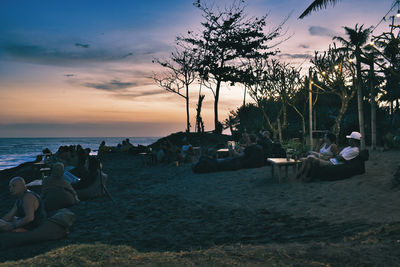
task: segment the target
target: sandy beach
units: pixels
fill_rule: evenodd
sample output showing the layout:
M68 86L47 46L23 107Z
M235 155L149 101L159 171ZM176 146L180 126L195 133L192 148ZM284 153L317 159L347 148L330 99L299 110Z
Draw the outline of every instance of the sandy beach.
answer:
M324 261L340 263L335 255L327 259L325 254L349 253L346 257L353 259L356 264L389 265L399 262L399 257L392 253L400 248L400 190L391 188L393 175L400 162L400 151L371 152L370 160L366 162L366 174L340 181L304 183L289 181L280 184L277 177L271 177L270 165L261 168L206 174L196 174L191 171L191 164L176 166L162 164L144 167L138 156L123 154L108 154L103 160L104 171L109 174L108 189L116 204L106 197L82 202L71 209L78 218L67 237L61 240L1 251L0 261L24 259L67 245L100 243L116 245L127 245L141 252L188 252L217 250L229 253L225 249L239 253L246 251L263 251L268 252L283 249L289 253L311 253L310 258L325 255ZM1 198L1 211L6 212L13 202L3 187ZM365 249L370 252L364 257L359 257Z

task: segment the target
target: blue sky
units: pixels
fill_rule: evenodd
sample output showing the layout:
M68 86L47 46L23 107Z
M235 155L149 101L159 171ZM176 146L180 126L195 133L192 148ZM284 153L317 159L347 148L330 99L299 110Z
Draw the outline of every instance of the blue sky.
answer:
M150 61L155 57L163 57L172 51L175 37L188 31L200 29L201 14L192 4L192 0L152 1L26 1L0 0L0 137L21 136L158 136L185 129L185 117L183 100L160 89L147 77L161 69ZM343 34L342 26L353 26L357 23L367 26L375 25L390 8L393 0L342 0L334 7L314 13L302 20L296 19L312 0L250 0L246 2L249 15L257 16L269 13L268 23L272 27L279 24L288 14L293 13L285 26L289 40L279 46L281 60L306 67L314 50L326 49L334 36ZM220 112L221 120L227 116L229 111L238 107L242 102L243 90L239 88L225 88L221 94ZM205 100L204 115L207 129L212 129L212 95L208 93ZM194 126L197 87L192 90L191 121ZM374 33L379 33L388 26L384 22ZM233 1L214 1L220 5L228 4Z

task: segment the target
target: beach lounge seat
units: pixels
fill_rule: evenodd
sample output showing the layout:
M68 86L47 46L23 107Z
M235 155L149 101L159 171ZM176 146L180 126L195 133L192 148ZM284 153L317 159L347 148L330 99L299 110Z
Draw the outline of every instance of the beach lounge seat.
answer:
M344 164L324 166L314 167L311 172L311 180L330 181L340 180L349 178L353 176L365 173L365 163L369 158L369 154L368 150L362 150L358 156Z
M99 173L93 183L88 186L84 188L76 189L74 190L77 192L79 200L85 200L89 199L103 196L106 194L105 189L106 184L108 177L109 176L101 171L99 171Z
M70 227L74 222L76 218L74 213L67 209L60 209L52 216L46 219L40 226L33 230L24 232L9 232L0 234L0 249L10 248L13 247L47 241L60 239L67 235Z

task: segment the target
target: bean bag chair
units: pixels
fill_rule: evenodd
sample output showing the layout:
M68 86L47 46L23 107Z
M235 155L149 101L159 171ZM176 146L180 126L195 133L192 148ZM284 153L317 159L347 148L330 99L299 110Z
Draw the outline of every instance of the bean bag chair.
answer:
M60 186L50 186L48 189L49 191L43 199L44 205L47 212L49 212L64 208L70 207L80 202L79 201L76 191L71 188L71 189L66 187Z
M53 240L57 240L62 238L67 235L70 227L74 222L76 218L74 213L67 209L60 209L52 216L46 219L40 226L33 230L25 232L9 232L0 234L0 249L4 249L18 246Z
M353 176L365 173L365 163L369 158L369 154L368 150L362 150L359 155L355 158L349 161L344 164L324 166L320 166L312 168L311 173L311 180L330 181L341 180L349 178Z
M85 200L103 196L106 194L105 189L106 183L108 179L108 175L99 170L99 171L93 183L88 186L84 188L75 189L79 199L81 200Z
M217 170L220 171L231 171L238 170L243 168L243 158L245 157L236 157L238 158L234 158L226 159L220 162L217 162Z
M250 145L245 149L244 154L245 154L243 158L243 168L258 168L264 166L265 161L263 148L259 145Z
M192 166L192 169L194 173L207 173L214 172L218 171L218 164L216 159L206 156L202 156L197 163Z
M399 166L396 171L393 177L392 182L392 188L399 188L400 186L400 166Z

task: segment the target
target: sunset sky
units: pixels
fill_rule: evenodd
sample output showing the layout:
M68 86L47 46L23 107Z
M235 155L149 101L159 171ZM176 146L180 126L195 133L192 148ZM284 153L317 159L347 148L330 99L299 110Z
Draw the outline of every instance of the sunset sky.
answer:
M62 1L0 0L0 137L134 136L161 136L185 129L185 99L159 89L149 77L154 72L160 71L160 67L152 63L152 58L167 56L172 50L175 37L188 31L200 29L201 12L192 5L192 0L103 1L75 0ZM331 42L333 36L344 34L343 26L354 27L355 23L375 26L391 7L393 0L342 0L335 6L314 13L302 20L296 19L313 0L247 0L248 15L256 16L269 13L268 24L271 28L280 23L286 15L292 14L285 26L291 38L280 46L280 58L285 61L306 66L315 50L325 50ZM226 118L230 110L235 109L243 103L243 88L223 88L220 99L220 120ZM203 110L206 130L213 130L213 96L207 92ZM193 86L191 106L191 124L195 124L195 111L198 89ZM373 33L378 34L389 27L384 21ZM232 1L214 1L221 5Z

